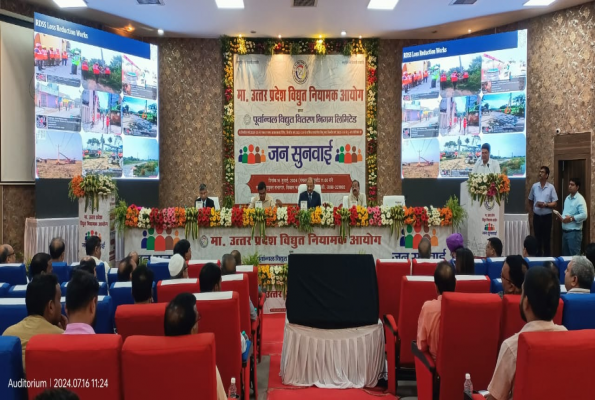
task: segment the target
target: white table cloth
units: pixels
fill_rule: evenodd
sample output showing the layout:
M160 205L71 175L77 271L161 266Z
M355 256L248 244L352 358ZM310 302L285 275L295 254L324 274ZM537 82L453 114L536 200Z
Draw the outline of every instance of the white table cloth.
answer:
M529 218L528 214L504 214L505 226L505 237L503 241L504 248L503 251L503 256L522 254L524 238L530 234Z
M25 260L29 260L36 254L40 252L49 253L49 244L54 237L60 237L64 239L66 248L65 262L70 263L78 260L79 239L78 234L79 219L77 218L66 218L44 219L27 218L25 223L24 252Z
M384 365L384 338L381 320L375 325L347 329L327 330L317 329L289 323L286 318L281 365L281 376L284 384L298 386L316 386L320 388L336 388L340 389L351 388L374 387L382 374Z

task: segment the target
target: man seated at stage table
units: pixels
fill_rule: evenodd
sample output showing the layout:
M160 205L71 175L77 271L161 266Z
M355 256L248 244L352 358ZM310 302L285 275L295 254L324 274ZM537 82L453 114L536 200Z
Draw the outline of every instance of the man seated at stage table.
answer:
M95 334L93 327L96 317L97 305L99 290L99 284L96 278L92 275L85 271L75 271L69 283L66 295L66 301L65 308L69 321L63 334Z
M503 246L502 242L499 238L495 237L492 237L487 239L486 250L486 258L490 258L501 257L502 252L503 250Z
M227 275L231 275L236 274L236 259L230 254L224 254L221 263L221 276ZM257 313L255 308L251 299L249 299L250 307L250 316L253 321L257 320Z
M53 238L49 246L49 253L51 257L51 262L54 263L60 262L64 262L65 256L65 244L63 239L59 237L55 237L57 238Z
M198 333L198 324L201 318L196 305L196 299L194 295L189 293L180 293L166 307L164 319L164 330L165 336L172 337L189 335ZM216 367L217 393L217 400L227 400L227 396L220 375L219 371Z
M430 259L431 257L431 243L429 239L425 237L423 237L418 246L418 251L420 260L421 259Z
M184 259L180 254L174 254L171 258L168 265L169 272L172 279L177 279L188 278L188 265Z
M359 181L353 179L351 189L348 201L349 201L349 207L354 206L352 205L357 205L365 207L367 206L365 194L361 193L360 190L360 185Z
M273 201L273 198L267 194L267 190L265 182L261 181L257 187L258 192L258 196L254 196L251 201L249 208L254 209L257 201L262 201L262 209L271 208L275 206L282 207L282 202L278 199L275 201Z
M491 147L488 143L484 143L481 147L481 158L477 160L472 170L472 173L486 174L491 173L501 173L499 162L491 158L490 157Z
M530 235L525 238L523 245L523 257L537 257L538 247L538 243L537 239L533 236Z
M0 264L8 264L15 263L16 261L16 256L13 247L8 244L4 244L0 246Z
M29 269L31 277L41 274L51 274L53 271L53 267L51 261L51 255L44 253L36 253L32 259L30 264Z
M568 265L565 274L565 279L564 283L568 293L577 294L590 294L591 287L593 283L595 273L593 264L584 256L574 256Z
M434 280L438 295L437 299L425 302L421 310L418 321L417 342L418 348L422 351L428 351L434 360L436 360L440 324L441 308L441 300L443 292L454 292L456 287L456 279L453 269L447 261L442 261L437 264L434 275Z
M214 201L208 197L208 194L207 185L203 183L201 183L199 187L199 196L196 200L203 208L207 207L212 208L216 207L215 206Z
M80 262L78 266L74 268L75 272L77 270L82 270L87 272L91 274L96 277L97 276L96 271L96 265L95 260L91 257L89 256L85 256Z
M298 202L298 206L301 206L301 201L306 201L308 209L317 207L321 206L321 198L320 194L314 191L315 183L313 177L307 177L307 191L300 193Z
M502 298L504 294L521 294L522 290L522 285L524 281L526 273L529 267L525 259L519 255L512 255L505 258L501 274L501 278L503 289L503 291L498 293Z
M138 266L132 273L131 282L132 280L132 294L135 304L148 304L153 302L153 286L154 275L153 271L145 266Z
M526 323L520 332L505 340L500 349L498 359L492 379L488 387L489 394L486 399L493 400L506 400L511 399L514 390L519 334L525 332L556 331L567 331L564 326L555 325L552 321L557 312L560 296L560 287L558 278L550 270L536 265L527 271L523 285L519 310L522 318Z
M132 272L136 269L137 265L134 260L131 256L128 256L122 259L118 265L117 278L117 282L127 282L131 280L131 276Z
M456 252L455 271L456 275L475 275L475 265L474 256L470 249L466 248L459 248Z

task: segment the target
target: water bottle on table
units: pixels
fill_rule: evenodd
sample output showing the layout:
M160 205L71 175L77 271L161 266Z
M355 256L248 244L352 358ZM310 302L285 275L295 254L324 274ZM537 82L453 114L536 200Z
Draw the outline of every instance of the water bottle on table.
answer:
M464 391L464 393L469 395L469 397L471 397L473 392L473 385L471 381L470 375L468 372L465 376Z
M234 377L231 378L231 383L228 392L228 399L236 399L240 397L237 394L236 381Z

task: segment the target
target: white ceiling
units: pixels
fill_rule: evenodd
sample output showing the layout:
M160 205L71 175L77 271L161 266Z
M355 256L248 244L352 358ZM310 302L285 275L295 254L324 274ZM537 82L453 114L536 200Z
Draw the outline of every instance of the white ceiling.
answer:
M212 38L224 35L235 36L239 34L257 37L276 37L280 34L284 37L338 37L343 29L349 37L416 38L448 38L466 35L469 30L480 31L588 2L593 0L558 0L548 7L530 8L522 7L527 0L478 0L475 5L448 6L451 0L400 0L393 11L367 10L368 0L319 0L316 8L292 8L292 0L244 0L245 10L221 10L216 7L215 0L165 0L165 6L138 5L137 0L87 0L89 9L74 9L67 12L117 28L121 28L129 23L137 28L133 35L140 36L155 36L157 29L162 28L169 37L191 37ZM48 7L55 8L53 0L25 0Z

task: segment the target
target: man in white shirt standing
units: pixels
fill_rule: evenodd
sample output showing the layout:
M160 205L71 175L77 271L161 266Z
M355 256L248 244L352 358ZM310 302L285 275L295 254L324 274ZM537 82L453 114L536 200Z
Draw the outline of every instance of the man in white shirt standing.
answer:
M499 173L501 172L499 163L495 160L490 157L491 147L488 143L484 143L481 148L481 159L477 160L472 170L472 173L477 174Z
M537 257L547 257L551 256L551 248L550 244L551 240L552 222L552 209L556 209L558 198L556 191L553 185L547 182L550 173L549 166L541 166L539 174L540 180L532 186L528 199L533 210L533 222L534 234L537 240Z

